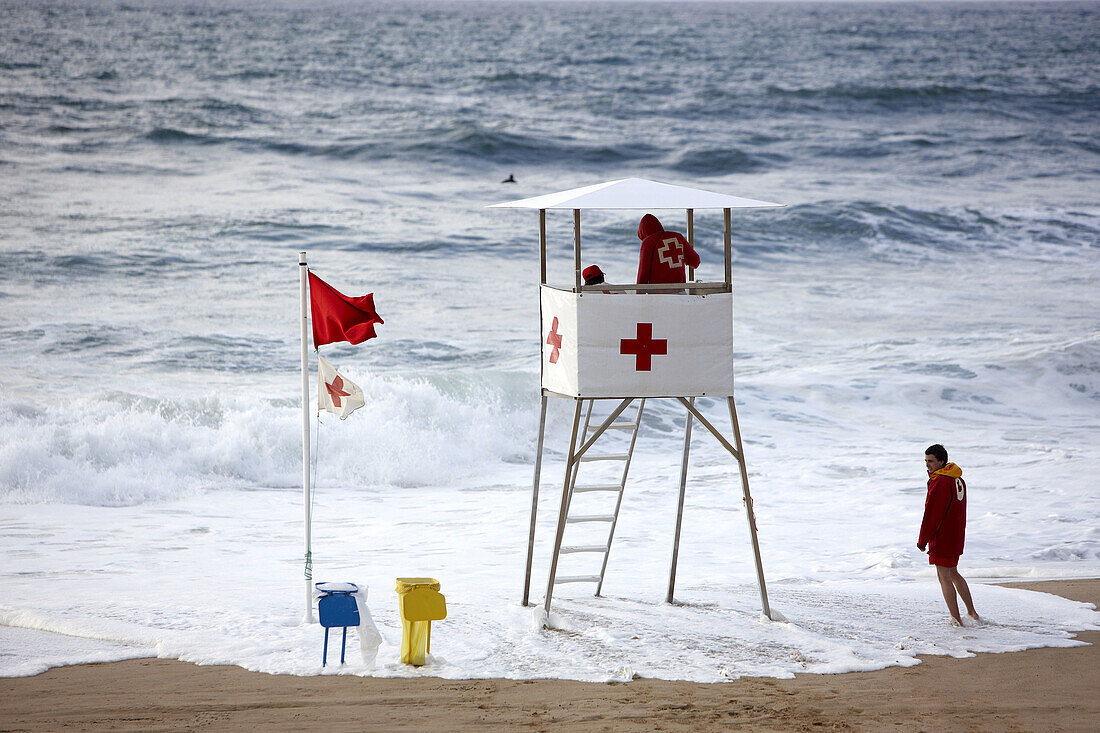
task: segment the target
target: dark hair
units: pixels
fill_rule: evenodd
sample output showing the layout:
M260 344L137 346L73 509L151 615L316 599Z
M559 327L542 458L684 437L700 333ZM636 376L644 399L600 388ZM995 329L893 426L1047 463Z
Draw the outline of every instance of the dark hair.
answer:
M948 454L945 448L940 444L934 444L925 449L925 455L931 455L939 461L946 464L948 460Z
M601 284L605 282L605 276L603 272L598 272L589 276L584 279L586 285L592 285Z

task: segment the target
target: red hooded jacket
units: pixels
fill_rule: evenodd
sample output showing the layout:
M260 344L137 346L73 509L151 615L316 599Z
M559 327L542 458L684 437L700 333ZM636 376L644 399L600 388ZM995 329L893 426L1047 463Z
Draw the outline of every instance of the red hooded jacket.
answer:
M700 263L700 257L688 242L681 234L664 230L658 219L651 214L647 214L641 219L638 230L638 236L641 241L640 257L637 279L637 284L672 283L686 283L686 273L685 264L696 269Z
M961 470L953 463L948 463L930 475L924 515L917 544L923 546L927 544L929 555L943 558L958 556L963 553L966 518L966 486L961 476Z

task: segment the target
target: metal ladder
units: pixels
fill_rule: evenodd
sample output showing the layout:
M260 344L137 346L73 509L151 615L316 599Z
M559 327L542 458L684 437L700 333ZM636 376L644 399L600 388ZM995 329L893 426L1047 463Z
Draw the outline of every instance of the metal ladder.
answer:
M555 576L553 586L570 583L596 582L595 596L600 596L627 479L645 404L645 398L637 401L637 409L633 416L625 418L621 416L608 426L607 430L631 430L629 445L625 453L597 453L587 452L575 462L570 478L565 520L566 525L590 523L605 523L609 525L606 542L602 544L562 545L559 550L557 560L567 554L590 553L603 554L599 574ZM577 485L580 463L617 461L623 465L618 483L598 483ZM573 495L594 492L615 493L615 503L613 512L596 514L571 514ZM588 399L582 435L586 437L597 429L602 420L598 417L595 425L592 420L593 407L596 400Z

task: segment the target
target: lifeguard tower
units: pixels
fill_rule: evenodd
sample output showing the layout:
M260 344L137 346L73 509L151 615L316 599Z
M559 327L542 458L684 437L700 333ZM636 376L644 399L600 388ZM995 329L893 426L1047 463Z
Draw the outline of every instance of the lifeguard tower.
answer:
M493 207L539 210L541 357L541 405L523 597L525 607L529 600L548 397L574 400L572 425L544 605L548 615L555 586L566 583L592 583L600 595L646 398L675 398L687 411L680 473L678 505L666 601L673 602L693 418L715 437L737 461L764 615L771 617L734 398L731 210L782 205L640 179L630 178L498 204ZM694 211L721 208L724 216L724 279L719 282L696 282L689 267L686 284L582 284L581 211L588 209L652 211L674 209L687 210L687 239L694 247ZM574 282L565 286L547 283L546 211L572 210ZM731 422L732 442L694 406L697 397L726 399ZM558 565L563 555L590 554L602 559L598 573L558 576ZM600 461L615 465L614 480L577 484L580 463ZM606 540L563 546L568 526L595 525L607 528ZM602 494L609 509L594 513L571 512L576 495ZM589 451L609 431L629 431L616 452ZM683 261L679 245L673 239L658 256ZM602 400L617 405L602 419L593 417L593 406Z

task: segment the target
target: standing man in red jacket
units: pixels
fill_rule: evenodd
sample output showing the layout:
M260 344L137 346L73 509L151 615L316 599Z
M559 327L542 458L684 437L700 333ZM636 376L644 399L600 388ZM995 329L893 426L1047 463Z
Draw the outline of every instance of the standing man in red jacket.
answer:
M956 594L962 598L970 617L979 621L967 583L957 570L959 558L963 552L966 517L966 486L961 476L961 470L953 463L948 463L948 453L942 445L934 444L925 450L925 460L929 478L924 515L917 543L918 550L929 552L929 564L935 565L942 592L952 618L957 624L962 625Z
M638 234L641 244L639 266L637 280L637 284L680 283L686 282L686 265L696 269L700 263L700 258L689 242L679 233L664 230L658 219L651 214L646 214L639 223Z

